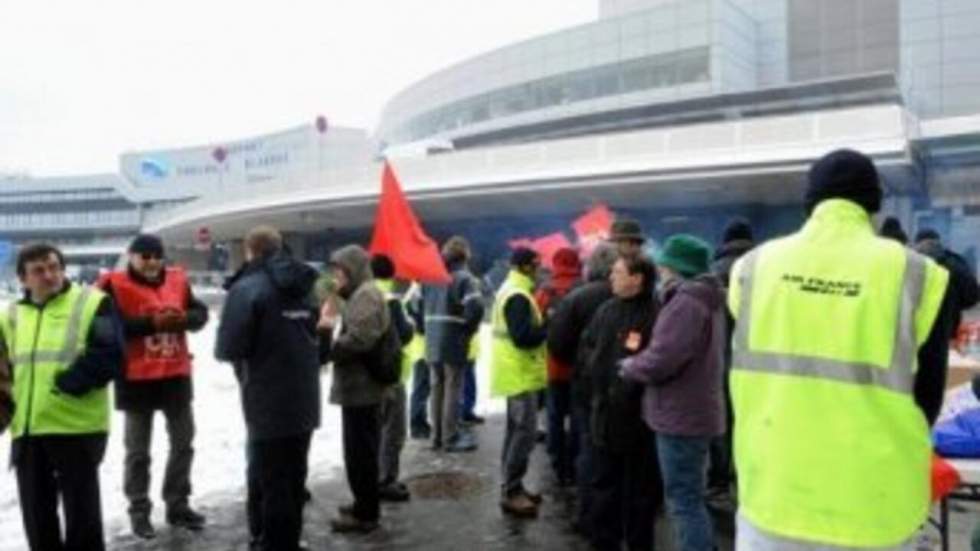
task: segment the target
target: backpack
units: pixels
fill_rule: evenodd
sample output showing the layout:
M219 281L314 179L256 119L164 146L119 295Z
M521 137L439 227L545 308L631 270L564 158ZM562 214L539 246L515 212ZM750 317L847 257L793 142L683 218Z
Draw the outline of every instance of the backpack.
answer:
M371 351L367 355L365 362L369 376L376 382L385 386L392 385L400 381L402 369L402 343L394 323L390 323L387 329Z

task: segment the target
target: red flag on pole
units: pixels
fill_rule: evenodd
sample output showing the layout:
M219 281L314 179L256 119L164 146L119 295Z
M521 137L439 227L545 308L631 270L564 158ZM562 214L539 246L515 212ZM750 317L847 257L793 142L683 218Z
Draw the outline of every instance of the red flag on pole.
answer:
M578 238L581 254L586 257L590 255L599 243L605 240L609 237L614 216L605 204L599 203L574 221L572 225Z
M402 190L399 182L390 164L385 162L382 178L382 189L376 216L374 231L369 249L371 253L383 253L391 258L396 267L396 277L406 280L447 285L452 279L446 269L436 244L424 231L413 212Z
M572 225L577 235L580 239L584 239L588 237L593 237L608 238L614 217L605 204L600 203L594 206L587 212L574 221Z

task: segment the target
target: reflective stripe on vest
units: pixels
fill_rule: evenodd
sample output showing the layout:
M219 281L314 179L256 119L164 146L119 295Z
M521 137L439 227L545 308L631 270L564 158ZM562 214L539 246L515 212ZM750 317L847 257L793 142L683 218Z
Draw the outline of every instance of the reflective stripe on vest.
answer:
M734 454L739 483L740 514L760 530L789 540L847 548L888 548L907 540L927 518L929 503L929 466L931 447L927 420L913 399L918 347L926 340L940 308L948 274L933 262L895 243L876 237L866 210L846 200L826 200L814 210L806 225L796 234L771 241L743 257L735 266L729 300L736 318L730 386L734 419Z
M925 279L925 263L922 257L906 252L906 263L891 363L888 369L862 363L841 361L833 359L754 351L750 350L748 344L751 319L754 271L758 255L750 252L744 259L739 276L741 291L739 313L734 335L733 368L771 373L820 378L861 385L870 385L905 394L912 394L914 387L914 366L916 361L915 310L921 301Z
M37 351L29 351L18 353L15 344L16 337L12 337L10 349L11 353L10 361L14 364L29 364L32 360L36 363L47 362L55 362L69 364L73 362L79 354L79 342L81 330L81 323L85 305L92 291L91 287L85 287L74 304L70 314L67 330L62 348L56 351L47 350ZM9 320L12 336L17 334L17 303L12 303Z
M498 293L492 316L491 385L491 395L507 397L526 392L540 390L546 386L545 344L531 349L523 349L516 346L507 331L504 311L507 301L518 295L525 297L530 303L535 323L540 325L542 316L533 297L527 287L533 286L533 282L528 277L512 271Z
M402 355L400 383L404 384L408 381L412 374L415 363L424 355L424 342L417 330L408 342L402 343ZM406 311L405 298L394 291L395 288L394 281L390 280L375 279L375 285L382 293L385 299L386 305L395 304L400 308L404 317L413 325Z

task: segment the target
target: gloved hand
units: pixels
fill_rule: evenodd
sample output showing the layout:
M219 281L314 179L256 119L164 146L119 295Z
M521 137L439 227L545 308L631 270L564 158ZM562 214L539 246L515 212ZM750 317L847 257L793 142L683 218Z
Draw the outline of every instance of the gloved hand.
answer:
M159 332L176 332L185 331L187 324L186 314L176 309L165 309L152 315L152 322L155 329Z

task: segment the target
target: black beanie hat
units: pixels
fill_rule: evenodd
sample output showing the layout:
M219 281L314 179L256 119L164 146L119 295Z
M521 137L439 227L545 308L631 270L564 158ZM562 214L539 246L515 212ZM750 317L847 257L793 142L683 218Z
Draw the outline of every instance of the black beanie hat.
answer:
M935 230L928 228L920 230L916 235L915 240L916 243L929 240L933 240L940 241L940 236Z
M882 193L879 176L871 159L865 155L854 150L842 149L830 153L813 163L809 171L807 188L804 201L807 213L811 213L821 201L834 198L846 199L857 203L870 213L876 213L881 207Z
M155 254L161 257L164 255L164 247L162 241L158 236L150 234L140 234L129 244L128 252L140 254Z
M880 229L880 235L883 237L892 239L899 242L904 245L908 243L908 237L899 220L892 216L885 218Z
M510 260L511 266L520 267L529 265L535 262L539 255L534 251L526 247L517 247L512 253Z
M375 278L380 279L389 279L393 278L396 272L396 268L391 258L387 255L379 253L372 255L370 262L372 272Z
M738 241L753 241L754 239L752 227L746 219L742 218L734 218L727 223L724 229L722 239L722 244Z

